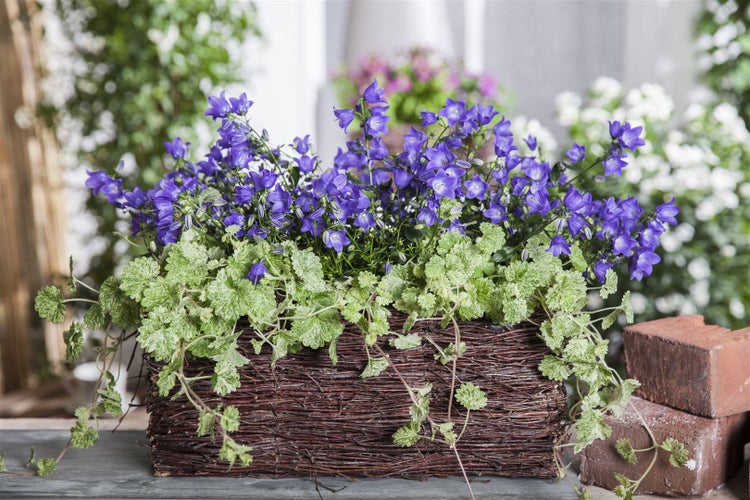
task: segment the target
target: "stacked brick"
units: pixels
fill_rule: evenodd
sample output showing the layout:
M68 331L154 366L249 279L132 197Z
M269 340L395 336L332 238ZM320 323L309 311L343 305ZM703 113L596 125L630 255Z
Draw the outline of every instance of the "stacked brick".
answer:
M650 464L653 453L640 454L637 465L627 464L615 451L614 444L618 438L630 438L633 448L640 449L651 447L651 440L641 421L641 416L660 443L670 436L684 443L689 453L688 467L677 468L669 464L667 452L660 451L654 466L636 492L673 496L689 496L704 495L720 486L737 474L743 464L745 443L750 442L750 328L733 331L721 327L705 324L702 316L691 315L640 323L627 328L624 333L624 351L628 376L637 379L641 385L624 415L607 419L613 431L609 439L595 442L586 449L581 458L581 482L613 489L618 485L614 471L635 479L640 477Z

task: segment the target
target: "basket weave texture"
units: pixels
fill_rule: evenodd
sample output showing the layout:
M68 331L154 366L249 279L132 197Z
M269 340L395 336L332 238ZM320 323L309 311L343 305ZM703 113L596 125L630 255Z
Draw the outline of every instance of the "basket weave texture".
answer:
M146 359L150 382L147 403L150 415L147 433L151 443L151 459L157 476L205 476L306 477L323 476L424 478L462 475L454 453L447 445L421 440L414 448L395 447L391 435L409 421L410 400L401 380L390 368L379 376L365 379L358 377L368 363L361 332L354 326L347 326L337 342L338 364L333 366L326 350L304 350L280 359L272 370L269 351L256 356L244 335L240 339L240 351L252 361L240 370L242 386L234 393L218 398L207 382L198 382L193 388L208 405L235 405L241 413L241 428L231 436L240 443L252 446L253 463L246 467L228 467L228 463L218 459L221 438L197 437L197 412L183 396L175 400L159 396L155 383L160 364ZM547 352L535 326L497 327L482 321L459 322L462 341L466 343L466 354L458 361L458 383L473 382L487 392L488 406L471 413L467 429L456 446L468 474L547 478L557 476L554 448L565 431L567 403L563 384L545 379L536 367ZM421 347L400 352L384 343L380 344L407 383L418 389L432 382L430 414L437 422L445 422L452 370L435 362L435 348L425 341ZM439 322L418 322L412 332L426 335L443 348L454 339L453 327L441 328ZM195 359L186 369L187 376L212 373L211 362ZM453 403L453 419L459 432L467 411ZM400 331L405 317L395 313L391 319L393 331Z

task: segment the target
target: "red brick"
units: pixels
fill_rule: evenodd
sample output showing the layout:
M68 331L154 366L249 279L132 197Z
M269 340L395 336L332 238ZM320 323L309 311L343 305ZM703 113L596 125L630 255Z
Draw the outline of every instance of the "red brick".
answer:
M744 457L744 443L750 436L750 413L713 419L697 416L639 398L633 397L627 411L619 418L607 417L607 422L612 428L612 435L609 439L596 441L581 453L581 482L613 489L618 485L613 473L618 472L632 479L639 478L651 462L654 452L638 453L638 464L632 465L620 458L613 446L618 438L628 437L635 449L648 448L652 443L634 408L641 414L659 443L669 436L679 440L687 447L690 460L694 460L693 468L677 468L668 463L668 453L660 451L654 467L639 486L637 493L646 493L670 496L681 495L703 495L723 484L736 475L743 465Z
M636 324L625 328L623 341L627 372L629 376L642 383L636 394L646 399L699 415L710 417L720 417L750 411L750 328L733 331L715 325L705 325L702 316L692 315L658 320Z

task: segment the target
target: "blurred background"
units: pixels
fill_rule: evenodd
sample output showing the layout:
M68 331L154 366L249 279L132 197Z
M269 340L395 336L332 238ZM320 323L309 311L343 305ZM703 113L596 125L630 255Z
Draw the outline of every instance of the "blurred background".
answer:
M607 119L619 119L646 126L647 146L625 171L621 184L607 187L612 195L633 195L654 206L674 196L681 209L678 226L665 237L661 263L652 276L632 288L636 322L677 314L703 314L707 322L735 329L749 325L750 281L750 1L746 0L119 0L0 0L0 417L66 415L86 381L85 368L65 364L64 326L45 325L33 311L33 297L42 285L66 282L72 254L76 276L94 283L120 265L129 248L116 245L112 233L128 231L128 224L108 203L93 199L84 185L87 170L117 171L127 182L150 186L170 164L162 144L178 136L191 143L189 157L197 161L206 152L215 124L203 115L208 96L226 90L230 96L245 92L254 103L250 116L255 127L266 129L273 143L284 144L308 134L320 157L331 159L346 139L336 125L332 109L347 106L353 94L376 77L390 95L395 121L407 127L422 108L452 95L493 102L522 136L535 135L549 160L558 159L574 140L596 142L608 134ZM137 379L127 353L121 360L124 372ZM610 332L615 358L619 331ZM121 390L138 392L131 380Z

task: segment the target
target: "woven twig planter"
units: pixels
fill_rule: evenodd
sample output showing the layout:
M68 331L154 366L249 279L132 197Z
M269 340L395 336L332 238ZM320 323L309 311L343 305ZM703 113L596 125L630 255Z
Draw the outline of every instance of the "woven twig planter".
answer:
M220 476L294 477L323 476L419 478L462 475L453 451L446 445L421 440L414 448L399 448L392 443L392 433L409 421L409 398L401 381L390 369L376 377L364 379L359 377L367 362L360 331L353 327L345 329L337 344L338 364L333 367L326 351L305 350L282 359L271 370L268 352L256 356L247 342L241 342L241 349L252 362L241 370L242 387L234 393L219 399L205 382L194 387L201 398L212 406L221 403L234 405L241 411L241 428L231 435L236 441L252 446L253 462L247 467L228 467L228 463L218 459L221 439L197 438L197 411L182 397L174 401L157 395L154 376L159 366L147 360L150 383L148 436L151 442L151 457L157 476L215 475ZM557 471L554 448L564 431L567 403L563 385L543 378L536 367L547 351L532 324L513 328L494 327L485 322L460 322L461 337L468 347L457 374L459 382L473 382L487 392L488 406L471 414L468 428L456 447L469 475L556 477ZM417 388L432 382L430 414L439 422L445 421L451 371L434 360L435 349L426 342L422 347L401 352L386 345L381 344L406 381ZM419 322L415 328L426 332L438 345L445 346L455 338L452 327L442 330L437 322ZM212 373L211 364L200 360L189 363L188 374ZM466 410L454 403L453 418L459 430ZM393 315L393 328L398 332L403 316Z

